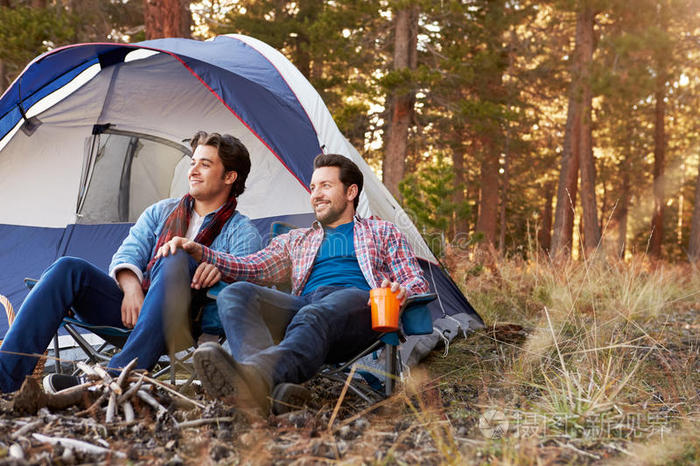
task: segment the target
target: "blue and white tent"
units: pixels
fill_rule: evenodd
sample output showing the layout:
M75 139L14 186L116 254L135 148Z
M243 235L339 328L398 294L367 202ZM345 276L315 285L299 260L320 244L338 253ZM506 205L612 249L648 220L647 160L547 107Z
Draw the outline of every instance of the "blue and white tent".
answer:
M38 277L56 258L65 255L81 256L104 268L130 227L145 207L162 198L180 196L187 190L186 174L190 152L186 140L198 129L237 135L250 150L252 166L246 192L239 199L239 210L250 217L266 238L272 221L280 220L300 226L309 226L314 217L308 200L313 158L322 151L344 154L356 162L366 177L358 211L363 217L372 215L396 223L409 240L439 298L431 305L434 318L449 322L453 332L481 327L483 322L441 267L407 215L337 128L321 98L305 78L281 53L254 38L233 34L203 42L184 39L161 39L132 44L92 43L67 46L47 52L31 62L0 99L0 290L17 310L26 295L23 277ZM7 331L7 323L0 319L0 337Z

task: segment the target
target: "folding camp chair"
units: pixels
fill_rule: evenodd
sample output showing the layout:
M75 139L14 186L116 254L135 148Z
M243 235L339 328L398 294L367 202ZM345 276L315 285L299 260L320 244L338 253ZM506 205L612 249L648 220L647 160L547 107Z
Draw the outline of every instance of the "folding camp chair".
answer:
M348 377L344 374L349 371L351 366L367 355L376 354L383 349L385 356L385 365L384 370L379 372L370 368L362 368L359 372L368 384L350 383L349 388L367 402L371 402L378 397L387 397L392 395L404 369L402 365L398 349L401 342L405 340L405 336L412 335L430 334L433 332L432 319L428 304L436 299L437 295L433 293L412 296L407 299L402 309L400 321L401 325L399 331L384 333L378 340L349 360L339 365L326 365L319 374L326 378L344 383ZM271 238L286 233L298 227L284 222L272 222L271 227ZM213 293L211 297L216 298Z
M336 365L326 365L319 374L328 379L342 383L346 382L348 373L352 365L359 364L358 372L367 383L358 383L351 381L347 388L369 403L393 395L397 383L401 378L404 368L399 351L400 344L405 341L405 336L430 334L433 332L432 319L428 304L436 299L437 295L432 293L411 296L405 300L400 317L400 330L393 332L386 332L374 343L344 363ZM385 356L384 371L362 365L360 360L371 354L375 358L382 349Z
M64 317L60 325L68 333L85 354L89 362L93 364L107 363L112 357L106 352L112 348L122 349L132 330L118 327L90 324L73 317ZM190 374L186 386L194 379L194 372L191 366L186 364L192 356L194 349L190 348L176 354L163 354L168 358L161 369L152 374L155 379L170 372L170 381L174 386L176 382L176 370L180 368ZM102 339L103 343L96 348L80 333L79 329L84 329L96 335ZM61 374L59 336L57 332L53 339L54 353L56 360L56 372ZM26 287L31 290L39 280L25 277L24 282Z

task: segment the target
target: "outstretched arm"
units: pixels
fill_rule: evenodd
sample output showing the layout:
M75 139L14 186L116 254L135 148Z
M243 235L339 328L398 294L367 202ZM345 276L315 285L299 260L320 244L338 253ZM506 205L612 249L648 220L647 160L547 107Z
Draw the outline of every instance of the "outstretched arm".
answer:
M188 239L179 237L175 237L160 248L156 257L163 257L175 253L178 249L182 249L189 254L198 262L207 263L212 265L221 272L221 279L226 281L245 280L264 285L277 283L286 280L291 272L291 261L288 251L289 233L274 238L268 247L255 253L241 257L235 256L211 249Z

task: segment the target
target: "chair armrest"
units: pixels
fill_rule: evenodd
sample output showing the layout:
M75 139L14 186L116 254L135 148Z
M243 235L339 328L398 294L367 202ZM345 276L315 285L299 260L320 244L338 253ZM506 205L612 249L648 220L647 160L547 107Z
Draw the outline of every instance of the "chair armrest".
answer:
M412 296L406 299L401 316L401 322L404 335L413 335L430 334L433 332L432 317L428 304L435 300L437 296L434 292Z
M431 302L437 298L437 293L425 293L421 294L413 295L407 298L404 303L404 309L414 305L421 304L427 304Z

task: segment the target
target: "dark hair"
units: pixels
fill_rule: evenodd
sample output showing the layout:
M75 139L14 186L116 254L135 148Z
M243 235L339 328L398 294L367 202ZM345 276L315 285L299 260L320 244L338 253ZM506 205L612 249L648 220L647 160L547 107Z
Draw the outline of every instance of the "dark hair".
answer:
M346 190L353 184L357 185L358 189L357 195L354 199L354 208L357 209L359 199L363 186L363 175L358 166L351 160L343 155L335 154L318 154L314 160L314 169L325 167L338 167L340 171L339 177Z
M250 172L251 164L249 153L247 149L239 139L229 134L209 133L202 131L198 131L191 139L190 143L193 153L199 145L206 145L216 147L220 158L223 164L225 171L236 171L237 177L231 188L230 196L238 197L245 191L245 182Z

